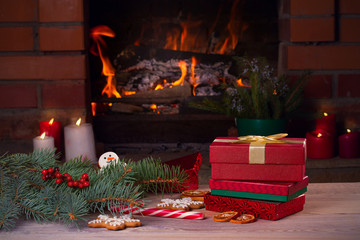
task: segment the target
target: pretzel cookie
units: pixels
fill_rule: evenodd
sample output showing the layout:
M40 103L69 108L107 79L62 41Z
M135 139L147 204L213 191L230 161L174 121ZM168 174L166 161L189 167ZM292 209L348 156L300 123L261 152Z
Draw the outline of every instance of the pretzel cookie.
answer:
M196 190L186 190L182 192L180 197L182 198L186 198L190 197L192 200L197 201L204 201L204 195L208 193L210 193L210 191Z

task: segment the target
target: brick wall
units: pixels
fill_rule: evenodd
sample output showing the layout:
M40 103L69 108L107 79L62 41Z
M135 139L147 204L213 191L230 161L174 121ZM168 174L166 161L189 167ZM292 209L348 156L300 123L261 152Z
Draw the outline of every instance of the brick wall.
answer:
M84 11L83 0L0 0L0 129L0 140L13 139L30 139L38 135L38 125L40 121L48 120L53 117L64 125L68 124L75 118L87 116L87 97L86 84L87 80L84 29Z
M337 114L338 131L342 131L345 128L360 128L360 13L360 0L281 0L279 6L279 37L281 42L279 49L279 71L294 76L299 75L301 71L308 69L312 71L313 75L305 91L306 95L306 109L313 113L325 111Z

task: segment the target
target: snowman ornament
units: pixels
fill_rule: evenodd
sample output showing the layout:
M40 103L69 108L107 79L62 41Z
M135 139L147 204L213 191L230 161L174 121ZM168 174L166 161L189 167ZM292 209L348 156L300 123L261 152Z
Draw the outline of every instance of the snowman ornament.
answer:
M117 154L113 152L107 152L103 154L102 154L99 159L98 163L100 168L102 169L107 166L113 164L117 163L119 160L119 158Z

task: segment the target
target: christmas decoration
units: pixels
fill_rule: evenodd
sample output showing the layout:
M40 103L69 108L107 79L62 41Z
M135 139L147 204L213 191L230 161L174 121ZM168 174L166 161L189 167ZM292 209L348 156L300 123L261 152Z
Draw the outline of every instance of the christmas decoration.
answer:
M200 220L204 219L204 213L200 212L191 211L179 210L168 209L150 208L139 208L133 207L135 208L127 208L123 209L123 213L130 213L139 215L150 216L161 217L170 218L191 219L196 220Z
M62 164L57 160L59 155L55 154L55 150L39 150L29 154L14 154L0 156L0 229L11 230L16 226L16 219L23 214L29 219L33 219L39 223L47 221L79 226L79 221L85 221L85 216L93 211L103 213L108 209L113 216L116 212L108 206L131 207L142 205L142 200L147 192L162 193L170 189L181 189L188 175L185 171L178 166L171 167L162 163L160 159L146 158L138 162L123 160L105 167L101 170L82 157L72 159Z

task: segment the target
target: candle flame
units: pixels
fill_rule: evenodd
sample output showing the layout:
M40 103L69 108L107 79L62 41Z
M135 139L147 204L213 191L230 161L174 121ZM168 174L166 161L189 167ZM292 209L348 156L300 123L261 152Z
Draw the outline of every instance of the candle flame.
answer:
M322 135L323 134L319 133L318 132L317 137L321 137Z
M50 122L49 120L49 124L51 127L54 121L54 118L51 118Z
M44 131L40 136L40 139L44 139L46 134Z
M328 116L328 113L324 112L324 116Z
M81 122L81 118L79 118L76 123L77 126L80 126Z
M350 133L351 131L351 129L347 129L347 133Z

